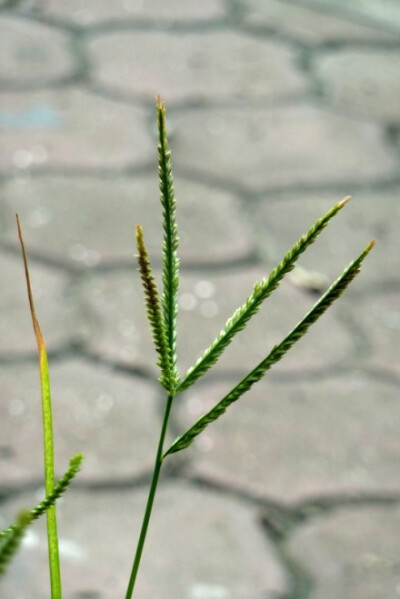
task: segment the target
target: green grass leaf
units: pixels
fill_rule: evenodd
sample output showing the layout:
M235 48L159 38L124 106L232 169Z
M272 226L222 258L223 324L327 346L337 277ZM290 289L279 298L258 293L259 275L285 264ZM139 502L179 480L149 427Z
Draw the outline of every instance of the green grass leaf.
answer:
M4 530L0 532L0 576L4 574L6 567L17 550L26 529L32 522L36 520L53 506L58 499L63 495L79 471L83 460L83 454L78 454L71 458L68 469L64 475L58 482L54 488L53 492L45 497L39 504L29 511L25 511L21 513L16 522Z
M362 262L375 244L371 242L355 260L349 265L308 313L298 324L278 345L274 346L270 353L219 402L207 413L200 418L195 424L173 443L164 456L180 451L191 445L194 439L210 424L219 418L233 402L237 400L265 375L268 370L283 357L290 348L308 331L309 327L321 317L330 306L344 291L358 273Z
M152 274L151 264L149 259L147 250L145 246L142 227L137 225L136 230L136 238L138 253L138 262L145 295L147 314L151 329L154 345L159 357L158 364L161 370L160 383L168 390L173 389L174 383L172 379L170 369L171 365L170 360L170 353L167 344L166 336L157 287L156 282Z
M179 260L177 256L177 252L179 241L175 214L176 210L170 153L168 145L166 126L166 112L165 103L157 96L157 114L159 138L158 152L159 156L159 177L161 200L163 210L163 227L164 231L163 254L163 288L162 303L165 331L170 354L170 371L174 386L178 385L179 377L177 367L176 344L176 322L178 310L178 304L177 297L179 285Z
M52 415L50 381L47 354L46 348L35 310L25 249L19 220L17 215L18 233L22 251L29 303L38 350L40 379L41 387L42 407L44 450L45 488L47 496L54 491L54 449ZM51 592L51 599L61 599L62 593L58 541L56 511L55 504L47 510L47 526L49 561Z
M284 276L293 269L298 258L316 239L331 219L346 205L350 198L346 198L338 203L312 226L307 233L300 238L284 257L280 264L270 273L269 277L255 283L253 290L243 305L236 310L226 323L224 328L195 364L188 371L176 391L181 391L191 386L196 380L207 372L216 362L237 333L244 329L251 317L257 313L263 302L279 285Z

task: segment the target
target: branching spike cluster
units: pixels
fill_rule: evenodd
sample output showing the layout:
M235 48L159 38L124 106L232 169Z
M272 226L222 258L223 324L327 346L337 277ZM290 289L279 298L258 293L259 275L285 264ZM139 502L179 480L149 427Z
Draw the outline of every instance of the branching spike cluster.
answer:
M158 171L163 220L162 278L163 292L160 299L147 250L144 241L142 227L136 226L136 236L139 270L143 284L148 318L161 372L160 381L168 393L150 489L126 595L126 599L131 599L146 537L161 468L165 457L189 447L197 436L210 424L220 417L232 403L236 401L261 379L272 366L283 358L292 346L304 336L312 324L316 322L344 291L360 270L361 264L373 246L373 241L361 253L343 272L307 314L281 342L219 402L196 422L164 452L164 446L172 404L176 393L189 387L215 364L235 335L245 328L248 322L260 309L261 305L278 286L286 274L292 270L301 254L313 243L331 219L346 205L350 198L346 198L339 202L310 228L289 251L278 266L270 273L269 277L255 283L252 291L243 305L237 309L227 321L224 328L195 364L187 372L181 382L177 366L176 337L178 307L179 263L177 252L179 243L170 152L167 141L165 104L158 96L156 106L159 138L158 149ZM15 522L0 533L0 575L4 573L7 565L17 549L26 529L35 520L47 512L49 556L52 599L62 599L61 582L58 553L58 542L55 507L56 502L67 489L79 470L83 459L81 454L72 457L67 473L54 485L54 462L50 383L46 349L35 312L24 245L17 216L18 230L22 250L31 314L38 347L43 410L44 434L46 498L30 511L21 513Z
M312 226L307 233L300 238L284 257L280 264L270 273L269 277L255 284L252 292L244 303L227 321L224 328L198 361L188 370L177 391L181 391L189 387L215 364L225 349L230 343L235 335L243 329L252 316L256 314L264 301L279 285L285 275L293 269L298 258L316 239L329 222L346 204L351 198L347 197L338 203Z
M220 417L232 403L238 399L263 377L268 370L285 355L288 350L307 332L310 326L320 318L329 307L344 291L360 270L361 263L372 248L375 242L371 242L355 260L346 268L342 274L331 286L310 311L284 339L281 343L275 346L265 359L261 362L245 377L219 402L206 414L197 421L190 429L174 442L165 455L177 452L191 445L194 439L210 424Z

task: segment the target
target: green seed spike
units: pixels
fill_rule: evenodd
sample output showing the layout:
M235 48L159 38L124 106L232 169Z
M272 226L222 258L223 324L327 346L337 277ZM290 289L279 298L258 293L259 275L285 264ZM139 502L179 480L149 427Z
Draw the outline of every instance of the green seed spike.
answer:
M165 103L161 101L160 97L157 97L156 109L157 113L159 140L158 150L159 158L159 169L160 197L163 210L163 227L164 231L163 254L163 287L162 304L165 330L169 353L171 378L176 388L179 380L179 374L177 368L176 343L176 322L178 310L177 296L179 284L179 261L177 255L179 240L175 214L176 210L170 153L168 145L166 126L166 112Z
M187 431L173 443L164 456L177 452L190 446L195 438L210 424L220 417L232 403L237 400L265 375L268 370L283 357L286 353L308 330L310 326L320 318L329 307L344 291L359 272L361 263L375 244L372 240L359 256L344 270L342 274L331 286L310 311L286 337L277 345L273 348L271 352L218 403L207 413L202 417Z
M339 202L312 226L307 233L300 238L284 257L281 263L270 273L269 277L260 281L255 284L252 292L242 306L236 310L226 323L224 328L213 342L195 364L188 371L178 387L178 392L186 389L192 385L196 380L207 372L216 362L237 333L244 329L251 317L257 313L263 302L279 285L284 276L293 269L298 258L316 239L329 222L349 201L351 197L347 197Z
M0 577L4 575L7 566L17 551L19 547L27 527L31 521L31 517L29 512L22 512L18 517L16 523L10 528L10 532L2 537L0 540Z
M55 503L65 492L80 469L83 459L83 454L78 454L71 458L68 469L64 475L58 482L51 494L46 496L39 504L29 511L22 513L15 523L11 525L0 533L0 576L4 573L7 565L17 550L26 528L34 521L44 514L48 509L55 505Z
M136 238L138 253L137 257L144 290L147 312L147 316L151 327L154 345L159 357L158 361L161 371L160 383L168 390L171 390L174 386L170 371L170 353L168 349L165 330L160 306L159 295L156 283L152 273L151 265L145 245L143 235L143 229L139 224L136 228Z

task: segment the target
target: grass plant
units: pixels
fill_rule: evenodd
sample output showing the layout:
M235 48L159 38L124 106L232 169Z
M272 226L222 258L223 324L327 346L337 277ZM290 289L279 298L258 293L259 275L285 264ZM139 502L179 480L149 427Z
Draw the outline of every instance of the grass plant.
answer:
M179 263L177 252L179 244L171 160L167 137L165 104L157 97L156 109L158 126L158 166L163 222L163 241L162 294L158 290L141 226L136 226L136 237L138 265L143 285L147 313L160 370L159 382L165 390L166 396L164 413L148 497L125 596L125 599L131 599L133 595L162 467L165 459L190 446L196 437L223 414L226 410L264 376L309 329L341 295L359 272L362 263L374 244L372 240L347 267L304 317L282 341L270 349L264 358L217 403L169 446L165 448L165 440L175 396L190 387L214 365L232 340L258 311L261 305L294 267L299 257L317 238L333 217L346 206L350 198L345 198L336 204L309 229L288 252L269 276L255 283L246 300L227 321L223 329L194 365L181 377L179 373L176 346L176 326L178 314ZM50 385L46 348L35 311L27 261L20 225L17 217L18 231L22 250L30 309L38 348L42 401L44 452L44 468L46 497L35 507L18 515L14 523L0 533L0 576L4 573L7 565L15 553L28 526L43 514L47 514L48 544L51 599L62 598L56 513L56 501L64 493L79 470L83 459L81 453L73 457L64 476L56 484L54 478L53 431Z

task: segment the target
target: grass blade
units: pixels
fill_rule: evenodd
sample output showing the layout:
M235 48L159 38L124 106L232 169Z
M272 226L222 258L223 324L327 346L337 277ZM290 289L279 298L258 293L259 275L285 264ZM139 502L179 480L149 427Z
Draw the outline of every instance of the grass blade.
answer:
M286 352L307 332L310 326L320 318L329 307L344 291L358 273L362 262L374 245L373 240L363 251L345 270L307 314L289 334L277 345L272 349L270 353L219 402L207 413L200 418L194 425L173 443L164 456L177 452L191 445L193 441L207 426L220 417L233 402L237 400L265 375L268 370L283 357Z
M46 348L39 324L36 316L30 281L29 272L24 244L19 220L17 215L18 233L22 251L29 303L38 350L42 403L43 432L44 444L44 457L45 485L46 495L50 495L54 489L54 450L52 416L50 381ZM47 510L47 527L49 562L51 593L51 599L61 599L62 594L58 542L56 511L55 504Z
M170 355L167 344L158 291L156 283L152 273L151 265L145 245L143 235L143 230L141 226L136 226L136 238L138 253L138 263L144 290L148 318L152 332L154 345L159 357L158 364L161 370L160 382L167 390L171 390Z
M163 209L163 225L164 231L163 254L163 288L162 303L165 331L170 354L170 369L172 386L175 388L179 380L179 374L177 368L176 345L176 322L178 310L177 296L179 284L179 261L177 255L179 240L175 214L176 210L170 153L168 145L166 126L166 114L165 103L157 96L157 112L159 139L158 151L159 157L159 174L161 201Z
M215 364L225 349L230 343L235 335L244 328L252 316L256 314L264 300L276 289L285 275L293 269L298 258L315 240L331 219L346 205L350 198L344 198L313 225L306 234L302 236L284 257L280 264L272 271L268 278L263 279L255 284L252 292L242 306L236 310L226 323L224 328L195 364L188 371L176 391L181 391L189 387Z

